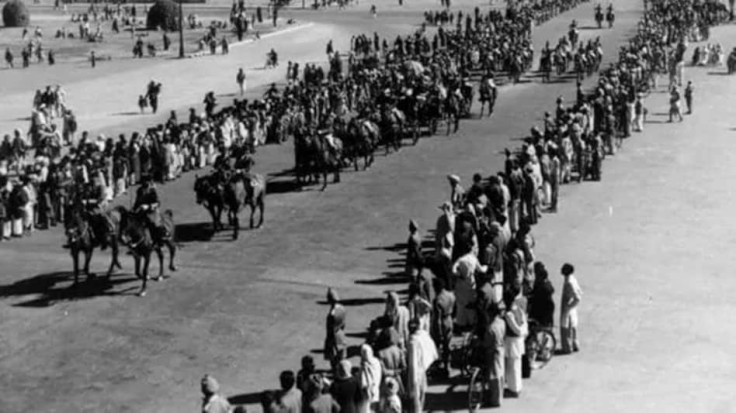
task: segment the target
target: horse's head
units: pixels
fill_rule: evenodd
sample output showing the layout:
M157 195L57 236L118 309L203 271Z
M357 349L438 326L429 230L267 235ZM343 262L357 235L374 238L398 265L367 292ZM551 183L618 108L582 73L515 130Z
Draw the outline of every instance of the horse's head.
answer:
M125 245L134 250L150 238L146 224L137 214L127 210L124 207L120 206L115 209L120 215L120 241Z

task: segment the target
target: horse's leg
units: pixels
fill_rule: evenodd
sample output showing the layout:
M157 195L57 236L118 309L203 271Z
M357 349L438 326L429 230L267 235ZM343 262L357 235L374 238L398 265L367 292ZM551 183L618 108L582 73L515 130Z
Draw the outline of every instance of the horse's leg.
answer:
M148 277L148 263L150 259L150 251L144 253L143 257L136 255L136 272L139 272L139 268L141 263L141 259L143 259L143 272L138 276L142 281L141 288L138 294L139 297L144 297L146 294L147 283Z
M134 269L136 277L141 278L142 278L141 273L141 263L140 256L136 253L134 253L134 265L135 269Z
M148 280L149 276L149 269L151 253L153 251L147 250L143 255L143 278Z
M75 283L75 286L78 282L79 270L79 250L73 246L72 245L71 253L73 261L74 285Z
M169 265L169 269L173 272L177 270L177 268L175 264L176 246L175 242L172 240L168 240L166 244L168 248L170 256Z
M159 260L159 273L155 280L159 281L160 280L164 277L164 255L163 250L161 246L158 246L155 250Z
M111 243L112 253L114 261L114 265L119 269L122 269L122 266L119 260L119 245L117 240L114 236L113 239Z
M263 193L259 198L258 205L258 206L260 210L260 215L258 227L259 229L263 224L264 220L265 206L265 201Z
M340 166L338 165L335 166L334 175L334 183L339 183L340 181Z
M253 204L250 204L250 218L249 223L250 229L253 229L254 227L254 215L256 211L256 207L255 203L251 203Z
M323 185L321 189L321 191L324 191L326 189L328 181L328 170L327 168L323 168L323 173L322 171L323 179Z
M237 210L231 212L231 219L233 227L233 240L237 240L239 235L239 228L240 230L238 212Z
M85 256L84 273L87 275L87 279L94 276L95 275L90 273L89 268L90 263L93 253L94 249L90 247L90 248L85 250L84 252Z

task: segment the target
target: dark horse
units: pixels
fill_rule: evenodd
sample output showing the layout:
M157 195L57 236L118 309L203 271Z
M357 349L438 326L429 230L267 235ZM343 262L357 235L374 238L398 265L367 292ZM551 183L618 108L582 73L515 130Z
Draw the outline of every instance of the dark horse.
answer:
M164 277L164 261L163 246L167 247L170 253L169 268L172 272L177 270L174 262L176 253L175 228L172 210L167 210L161 214L161 227L154 230L159 234L154 234L145 214L128 211L124 206L119 206L115 208L120 215L120 239L132 252L135 262L135 273L142 281L141 291L137 294L141 297L145 296L148 277L148 271L151 253L155 251L159 259L159 275L154 279L158 281Z
M75 208L70 214L66 224L66 230L67 242L73 259L74 279L74 283L78 284L79 268L79 254L84 253L84 263L83 272L89 278L94 275L89 272L89 264L93 254L94 249L103 245L103 243L111 246L112 257L110 265L106 276L108 280L116 267L119 269L122 267L118 259L118 252L119 252L117 235L119 230L120 216L114 211L109 211L104 213L111 224L111 228L105 228L104 232L101 230L97 232L93 229L93 224L87 214L83 213L79 208Z
M330 144L326 136L319 136L310 131L310 129L303 127L294 134L296 163L295 168L298 183L306 183L314 178L319 182L319 176L322 175L324 184L322 190L326 189L327 183L327 176L331 171L334 175L334 183L340 182L340 170L342 166L342 140L333 137L334 145Z
M223 229L221 218L222 212L225 208L224 187L222 179L215 174L203 176L196 176L194 187L197 204L203 205L209 212L213 221L213 230L216 232Z
M250 228L254 229L254 217L256 209L260 209L260 218L257 227L260 228L264 221L264 217L266 186L266 182L263 175L255 173L236 173L229 178L224 186L223 198L228 209L228 216L230 224L233 226L233 240L238 238L240 228L238 215L240 211L245 205L251 207L250 222Z

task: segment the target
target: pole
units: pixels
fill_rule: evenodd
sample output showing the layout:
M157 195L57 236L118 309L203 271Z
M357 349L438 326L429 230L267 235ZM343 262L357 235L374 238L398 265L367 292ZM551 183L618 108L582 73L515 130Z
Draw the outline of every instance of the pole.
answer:
M183 58L185 57L184 50L183 27L183 13L182 0L179 0L179 58Z

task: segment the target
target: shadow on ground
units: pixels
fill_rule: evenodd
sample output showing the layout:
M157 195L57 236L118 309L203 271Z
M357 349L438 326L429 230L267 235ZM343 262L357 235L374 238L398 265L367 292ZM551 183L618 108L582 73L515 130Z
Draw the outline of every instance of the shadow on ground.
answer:
M7 285L0 286L0 299L19 297L34 296L28 300L12 304L17 307L48 307L62 301L69 301L104 296L134 295L138 288L137 283L121 290L116 290L115 286L122 286L138 280L135 276L122 276L114 274L109 280L103 276L88 277L80 275L80 283L73 285L73 272L53 272L39 275ZM72 283L64 286L56 286L62 283Z

